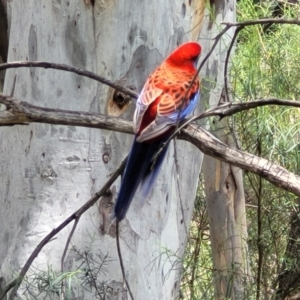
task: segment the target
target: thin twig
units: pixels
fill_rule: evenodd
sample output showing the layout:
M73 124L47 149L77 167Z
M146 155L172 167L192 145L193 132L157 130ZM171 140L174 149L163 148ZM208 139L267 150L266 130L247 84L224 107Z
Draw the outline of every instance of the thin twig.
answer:
M61 260L61 272L63 275L64 269L64 263L66 254L70 243L76 228L79 221L80 217L79 217L75 219L72 229L68 237L64 250ZM61 289L62 291L61 293L63 296L64 292L64 288L65 280L62 280Z
M123 279L127 287L129 293L132 300L134 300L133 294L132 293L128 282L126 278L124 265L123 262L120 246L119 223L118 219L117 221L116 219L116 236L117 250L119 258L121 268Z
M61 271L63 274L64 270L64 263L66 254L70 243L76 228L79 221L80 217L79 217L75 219L72 229L68 237L68 239L65 246L63 254L61 260Z
M118 168L104 185L99 192L98 192L89 200L75 212L73 213L64 221L56 228L51 231L38 245L32 253L26 262L21 271L16 279L5 288L3 292L0 296L0 300L2 300L10 289L14 287L9 299L14 299L17 293L17 291L21 284L23 279L30 267L32 263L46 244L59 232L64 228L71 222L77 219L86 211L95 204L100 197L102 197L114 182L123 171L127 160L127 158L122 161L122 162Z
M183 201L180 188L180 184L181 178L179 177L180 175L180 169L178 159L177 147L176 139L174 139L174 162L176 170L175 177L177 188L179 199L180 206L182 217L183 222L185 230L185 234L188 236L188 226L187 226L184 212Z
M61 260L61 271L63 274L64 268L64 263L66 254L70 243L76 228L80 218L80 216L76 218L73 225L72 229L68 237L67 243L66 243L63 254Z
M254 20L251 20L240 22L235 23L227 22L220 23L229 27L248 26L263 24L274 24L272 23L279 24L300 25L300 20L298 19L258 19Z
M227 52L224 64L224 80L225 98L225 102L230 102L228 84L228 71L229 59L231 52L232 49L239 32L245 27L243 26L239 26L235 31L228 49Z
M233 25L229 24L221 23L226 25L226 26L214 39L215 41L212 46L210 50L204 58L201 63L198 69L197 76L199 75L200 71L210 56L214 50L216 46L221 38L232 26Z

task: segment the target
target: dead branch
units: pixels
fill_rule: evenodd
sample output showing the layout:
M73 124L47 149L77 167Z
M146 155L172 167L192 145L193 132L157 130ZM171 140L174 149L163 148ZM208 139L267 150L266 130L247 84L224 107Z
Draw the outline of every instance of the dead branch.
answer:
M300 196L300 177L273 163L265 159L227 146L214 137L204 129L196 125L189 124L187 128L180 127L182 130L178 137L192 143L204 153L218 159L254 173L264 178L278 187ZM26 124L35 122L62 125L68 125L99 128L127 133L133 133L131 122L120 118L91 113L51 109L43 108L0 94L0 102L6 106L6 110L0 111L0 125L5 126L19 124ZM124 161L99 192L78 210L71 215L66 220L43 239L30 256L20 273L18 278L11 282L4 290L0 298L0 300L4 297L9 290L14 287L12 295L15 295L23 279L35 258L42 249L54 236L71 222L78 219L87 210L105 193L123 170L125 163ZM218 116L221 118L232 115L241 111L267 105L283 105L296 107L300 107L300 102L273 98L273 99L258 100L245 103L226 103L222 105L211 109L191 120L212 116Z
M181 134L179 134L179 138L189 141L205 154L253 173L260 176L280 188L293 193L296 195L300 195L300 177L280 166L268 160L243 151L229 147L220 141L203 128L195 125L189 125L187 128L183 129Z

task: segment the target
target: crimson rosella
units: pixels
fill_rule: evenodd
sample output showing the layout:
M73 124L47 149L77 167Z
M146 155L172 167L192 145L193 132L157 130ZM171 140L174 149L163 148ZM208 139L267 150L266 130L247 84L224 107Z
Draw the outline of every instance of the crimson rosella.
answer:
M196 73L196 64L201 51L201 46L197 43L191 41L180 46L166 58L164 62L149 76L137 101L136 108L133 119L133 128L135 133L135 137L127 162L121 183L121 187L119 192L114 210L114 215L119 221L124 218L134 195L140 184L141 184L143 195L146 196L154 182L157 176L167 151L167 145L164 145L174 131L176 124L186 118L187 115L193 112L200 97L199 84L199 79L193 80ZM156 155L161 148L163 150L157 155Z

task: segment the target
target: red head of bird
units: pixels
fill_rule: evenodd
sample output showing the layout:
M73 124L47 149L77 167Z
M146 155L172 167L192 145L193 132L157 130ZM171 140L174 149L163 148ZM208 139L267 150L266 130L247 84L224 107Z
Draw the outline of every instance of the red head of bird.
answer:
M201 52L201 47L198 43L194 42L188 42L184 44L183 44L174 51L167 57L166 62L173 66L179 67L182 69L190 70L194 70L195 68L195 64L197 61Z

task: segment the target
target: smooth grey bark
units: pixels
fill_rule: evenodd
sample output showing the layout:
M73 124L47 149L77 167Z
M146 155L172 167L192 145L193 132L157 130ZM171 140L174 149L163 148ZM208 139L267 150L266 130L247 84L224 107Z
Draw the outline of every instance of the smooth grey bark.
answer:
M227 163L206 156L203 165L203 170L205 182L205 189L210 229L214 269L214 282L216 298L245 299L246 295L247 283L249 279L250 272L248 264L247 251L247 230L242 170ZM229 135L219 129L218 136L221 140L232 147L234 144L230 139Z
M139 91L151 70L179 44L187 40L197 40L202 24L204 2L186 3L184 8L182 1L164 1L155 4L143 1L95 1L95 6L87 5L85 1L46 1L28 0L24 1L11 1L7 3L10 25L8 61L29 60L40 60L67 64L92 71ZM35 247L51 229L56 227L103 185L109 175L116 169L128 152L133 136L102 130L41 124L31 124L27 126L0 128L1 148L0 164L1 176L0 186L1 196L0 220L3 225L0 235L1 244L0 249L0 272L2 280L8 281L14 277ZM125 267L125 273L135 299L164 299L177 298L180 281L180 259L184 251L197 186L197 182L202 156L192 145L179 141L171 145L164 167L149 198L144 200L137 194L125 220L120 225L121 248ZM108 113L132 118L133 104L126 109L111 108L114 92L108 87L77 75L42 69L27 68L7 71L5 81L4 92L34 104L50 108ZM72 245L76 246L77 252L69 249L64 264L64 272L77 269L84 258L80 253L88 253L96 261L100 253L110 256L104 272L99 272L98 280L105 282L101 292L94 290L90 294L78 284L71 287L72 297L82 299L94 298L93 294L98 292L116 299L120 297L129 298L124 287L116 249L115 233L107 228L107 205L110 209L112 199L102 199L98 206L91 209L81 217L72 240ZM59 272L64 248L71 229L60 232L43 250L36 259L31 273L50 268ZM119 187L119 180L112 189L112 198ZM24 290L20 290L18 297L25 298ZM88 275L82 270L83 278ZM30 287L32 293L37 291Z
M222 299L226 298L235 299L243 299L246 295L246 286L250 273L247 260L247 230L244 193L242 173L241 169L207 156L206 155L202 167L204 178L211 243L213 257L214 275L214 286L216 299ZM208 65L203 83L204 88L208 89L211 92L204 103L210 107L214 107L220 105L224 100L224 80L225 76L224 72L226 52L230 42L234 33L234 29L229 31L223 36L219 48L217 47L209 60ZM235 22L235 1L234 0L223 2L222 0L214 9L215 18L211 20L212 29L206 32L207 34L206 38L213 42L213 38L220 31L219 26L219 22ZM218 118L213 118L207 126L219 140L232 147L236 147L232 136L226 119L219 122Z

